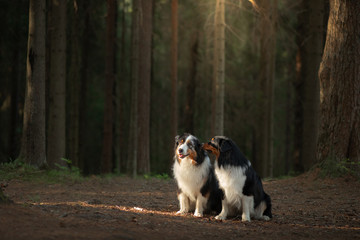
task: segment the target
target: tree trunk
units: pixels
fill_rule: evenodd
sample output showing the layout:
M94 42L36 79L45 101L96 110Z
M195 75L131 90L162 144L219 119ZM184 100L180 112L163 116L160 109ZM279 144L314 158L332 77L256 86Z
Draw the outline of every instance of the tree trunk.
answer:
M139 52L139 74L138 97L138 157L137 159L138 163L137 167L138 173L145 174L150 172L150 95L151 81L152 37L152 28L153 6L153 0L140 0L140 9L141 13L139 34L141 41Z
M257 0L255 6L260 15L260 64L259 79L261 95L259 109L260 109L258 133L257 134L257 141L259 144L259 150L257 154L258 166L262 166L258 171L262 177L272 177L273 173L273 109L275 68L276 46L276 36L277 14L277 0Z
M323 36L322 31L323 24L324 6L323 1L319 1L303 0L302 7L302 12L299 16L299 53L298 58L299 70L297 85L297 97L298 119L301 124L298 128L299 134L294 137L299 140L296 149L299 155L296 166L297 170L309 170L312 165L316 162L316 148L318 128L319 108L319 87L318 72L320 61L321 61Z
M187 95L186 100L184 115L185 117L185 131L188 132L193 133L194 131L194 116L196 85L197 66L198 60L199 33L198 30L194 30L196 31L192 34L192 38L190 48L190 57L191 55L189 70L189 76L187 81L186 92Z
M121 29L120 52L120 62L119 73L115 80L116 95L115 106L115 121L114 126L115 130L114 143L114 158L116 165L116 172L120 173L122 169L122 159L124 159L123 151L126 147L124 146L125 142L122 136L126 136L122 130L122 126L124 125L122 121L122 104L125 98L122 93L124 86L123 82L127 79L126 76L125 46L126 26L126 17L125 19L126 11L126 7L125 0L123 0L119 3L122 8L120 17Z
M101 173L108 173L112 172L113 168L112 154L113 152L113 124L114 107L113 103L114 95L113 91L115 80L115 53L116 31L116 0L107 0L107 20L106 18L107 25L106 48L106 62L105 79L106 79L105 92L104 122L103 148L102 151L102 160Z
M171 40L171 80L172 84L171 101L171 113L172 131L171 133L172 139L177 135L178 121L178 103L177 88L178 74L177 70L178 66L177 67L178 53L178 0L172 0L171 9L171 33L172 31ZM170 158L171 159L171 163L172 163L172 159ZM171 155L173 154L172 152Z
M321 121L317 153L320 161L331 159L338 161L350 160L359 162L360 158L360 56L360 45L359 41L360 31L360 1L352 0L330 0L330 12L325 47L319 72L320 83Z
M41 167L46 164L46 148L45 125L45 39L46 27L45 14L46 0L30 0L29 15L29 28L28 41L27 64L26 91L25 96L23 129L22 144L19 158L23 160L27 163L39 167Z
M49 113L47 139L47 160L50 168L54 168L58 165L66 166L66 162L61 159L65 157L66 147L66 129L65 125L66 121L66 14L67 8L66 1L61 1L51 0L51 16L49 30L50 28L50 47L51 51L50 58L50 73L49 96L49 105L48 109Z
M224 129L224 108L225 86L225 0L217 0L216 3L215 15L214 28L214 45L213 68L213 78L212 111L212 135L223 135Z
M80 163L79 162L79 115L80 89L80 85L81 73L80 75L81 61L80 30L80 21L78 1L74 0L71 9L70 21L71 23L71 40L69 45L70 49L69 53L70 55L70 64L67 79L67 123L67 130L66 134L67 138L67 157L71 160L73 165L79 167Z
M127 173L133 176L131 177L136 177L137 173L138 138L138 99L139 65L139 40L140 9L140 0L133 0L132 24L131 57L131 100L130 119L129 142L128 152Z
M89 42L90 30L90 16L91 2L88 2L82 1L82 5L84 13L84 28L82 32L81 43L82 41L81 48L82 49L81 56L81 70L80 86L79 117L79 165L80 169L82 169L84 174L89 174L89 167L85 157L87 149L86 148L86 143L89 136L88 129L88 119L87 115L88 109L88 83L89 75L88 77L89 68L88 57L89 55L87 50L90 44Z

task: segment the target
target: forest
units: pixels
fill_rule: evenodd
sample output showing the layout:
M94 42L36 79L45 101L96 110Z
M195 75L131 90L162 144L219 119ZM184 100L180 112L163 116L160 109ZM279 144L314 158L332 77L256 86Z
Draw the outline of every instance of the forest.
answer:
M302 173L316 166L335 166L347 169L359 177L360 145L360 3L355 0L180 0L22 0L10 1L0 0L0 18L2 23L0 43L0 163L21 161L40 168L76 167L85 175L115 173L133 176L156 173L170 173L173 161L175 136L184 132L192 133L204 143L216 135L225 135L234 140L262 177L275 177Z

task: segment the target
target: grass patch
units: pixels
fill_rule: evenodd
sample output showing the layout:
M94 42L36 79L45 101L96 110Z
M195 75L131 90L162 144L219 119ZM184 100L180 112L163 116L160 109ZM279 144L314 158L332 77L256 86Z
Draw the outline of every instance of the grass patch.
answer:
M156 178L157 179L167 180L171 178L167 173L157 174L159 173L151 173L149 174L145 174L142 176L146 179Z
M323 161L319 164L320 172L320 177L330 177L334 178L343 177L350 175L356 177L359 181L360 179L360 162L351 161L350 159L345 159L339 160L334 157L329 157Z
M0 180L5 180L5 181L9 180L16 179L27 181L36 181L50 183L60 183L79 182L84 180L84 177L81 176L79 169L74 167L70 167L58 166L58 169L54 170L44 169L46 170L39 170L39 169L24 163L18 160L8 163L4 163L0 164Z

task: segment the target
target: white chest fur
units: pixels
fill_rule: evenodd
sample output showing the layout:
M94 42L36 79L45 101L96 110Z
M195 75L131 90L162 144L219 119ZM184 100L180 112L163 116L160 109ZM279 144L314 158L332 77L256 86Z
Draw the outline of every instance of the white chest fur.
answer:
M195 201L202 187L207 179L211 166L209 157L206 156L202 164L200 165L193 165L190 158L185 158L181 160L181 164L176 160L173 167L174 176L177 181L179 187L182 191L185 194L191 199L189 200Z
M215 165L215 173L219 181L219 183L220 187L224 190L228 203L232 205L238 205L240 200L243 195L243 188L245 184L246 179L246 175L245 174L246 168L240 167L231 166L227 166L219 168L216 162Z

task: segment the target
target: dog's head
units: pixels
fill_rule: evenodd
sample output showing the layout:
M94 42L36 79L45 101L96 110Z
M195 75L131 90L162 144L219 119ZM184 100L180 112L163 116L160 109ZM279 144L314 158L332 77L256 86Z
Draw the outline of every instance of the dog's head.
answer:
M215 155L217 159L218 159L221 153L224 153L230 151L232 148L232 140L224 136L216 136L212 138L210 142L203 144L203 149Z
M192 161L190 162L195 165L201 163L200 161L203 159L203 151L201 148L201 144L198 139L194 136L188 133L184 133L184 134L176 136L175 139L175 144L174 149L176 158L179 163L183 160L183 159L188 158Z

